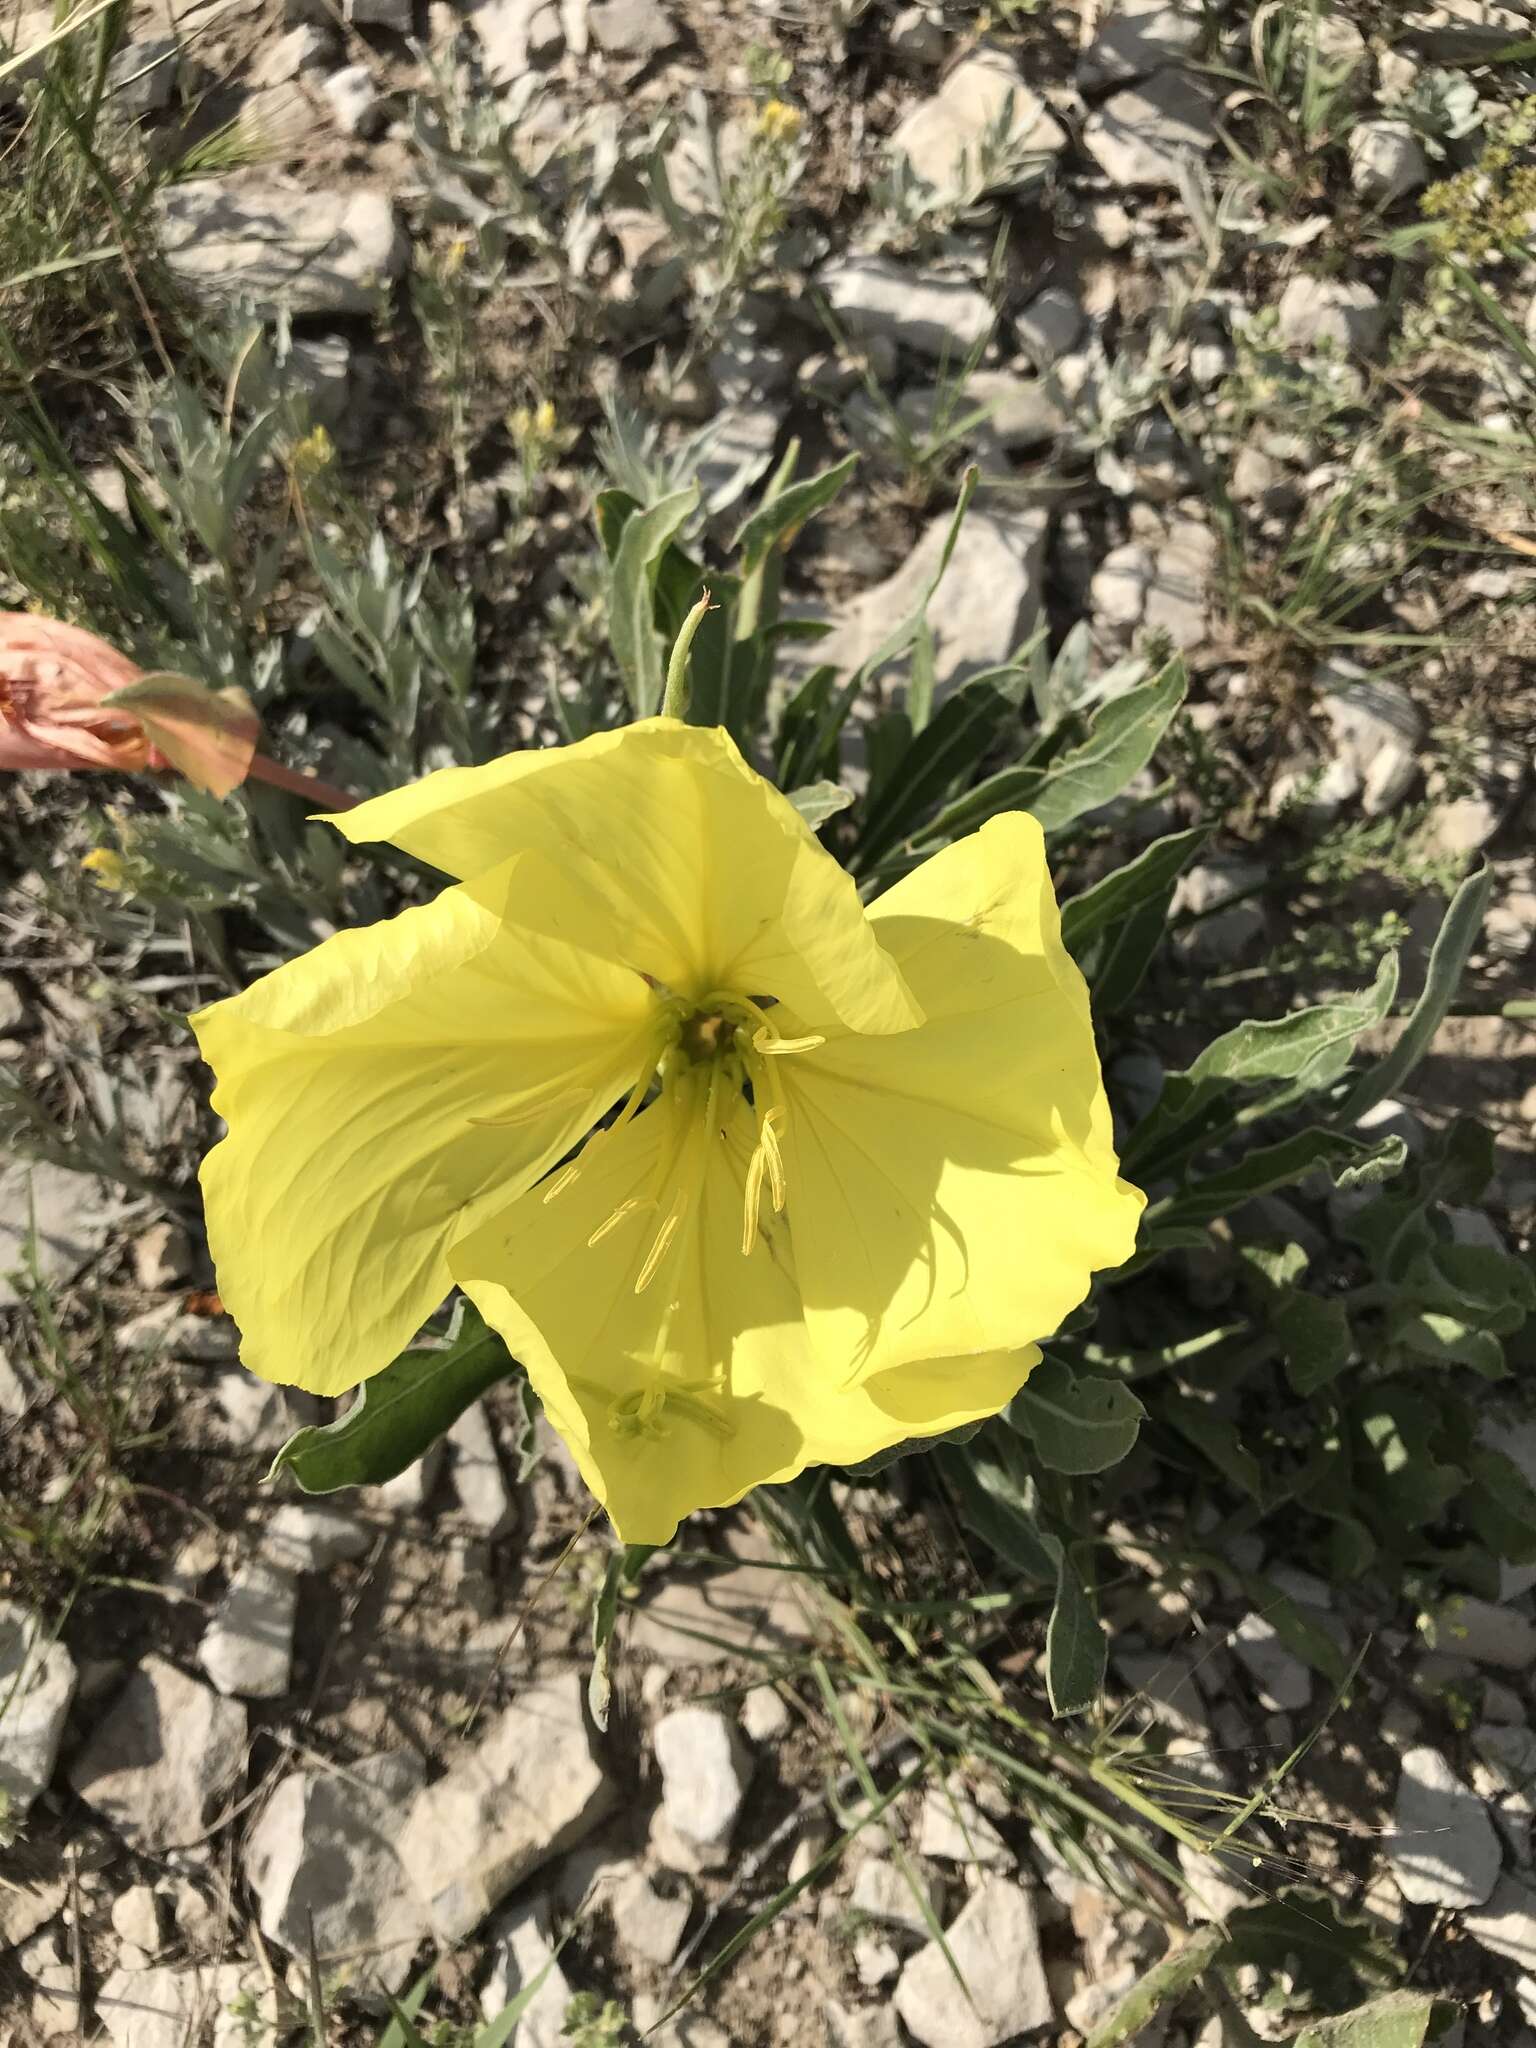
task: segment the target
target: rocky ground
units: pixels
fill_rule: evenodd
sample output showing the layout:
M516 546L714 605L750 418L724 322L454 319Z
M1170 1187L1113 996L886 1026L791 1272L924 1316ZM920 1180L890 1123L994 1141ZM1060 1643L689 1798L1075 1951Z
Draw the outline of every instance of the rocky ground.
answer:
M442 554L489 618L484 656L529 678L506 712L506 741L558 734L565 674L589 652L581 555L593 441L616 394L656 424L639 457L697 473L713 532L727 531L794 433L826 456L860 452L859 482L798 556L794 611L833 624L814 659L855 667L935 571L964 465L984 480L932 608L935 696L1005 659L1035 630L1095 676L1176 648L1195 684L1175 759L1103 821L1122 853L1209 809L1225 821L1174 903L1185 993L1111 1079L1121 1102L1204 1042L1228 1003L1360 974L1388 938L1421 968L1445 887L1479 855L1497 878L1467 1001L1382 1125L1422 1147L1458 1111L1494 1127L1498 1174L1457 1241L1527 1250L1536 1209L1536 1041L1523 1017L1536 945L1532 270L1529 171L1536 16L1528 0L1383 7L732 4L733 0L284 1L134 1L108 83L146 148L203 149L155 201L176 307L283 315L287 377L393 542ZM196 1060L177 1024L203 970L117 930L139 1004L131 1036L103 1024L103 965L48 891L79 855L80 804L33 785L18 796L0 907L0 1054L114 1148L18 1146L0 1170L0 1275L33 1257L45 1291L0 1281L0 2043L107 2039L119 2048L374 2040L435 1955L421 2022L444 2048L538 1980L512 2041L719 2048L828 2040L842 2048L996 2048L1012 2039L1222 2045L1293 2034L1327 1970L1447 1992L1467 2041L1536 2041L1535 1567L1502 1563L1488 1596L1336 1587L1294 1563L1273 1523L1222 1563L1259 1572L1359 1666L1340 1699L1228 1582L1147 1546L1135 1473L1107 1485L1112 1683L1087 1746L1140 1759L1142 1789L1218 1824L1322 1726L1231 1856L1179 1846L1161 1878L1128 1846L1000 1774L982 1744L932 1753L909 1733L868 1602L985 1598L970 1532L923 1520L902 1466L848 1502L878 1564L862 1589L792 1570L753 1514L703 1517L624 1605L607 1732L585 1710L590 1614L605 1554L563 1450L504 1388L459 1422L441 1456L367 1496L318 1505L262 1480L275 1450L317 1407L243 1374L200 1239L188 1174L208 1131ZM1300 1880L1318 1954L1253 1947L1220 1993L1096 2035L1159 1956ZM78 456L115 504L129 380L121 365L68 396ZM1481 1422L1536 1485L1536 1429L1507 1383ZM1042 1631L1010 1615L993 1665L1026 1689ZM48 17L5 14L0 34L25 49ZM279 588L273 618L302 632L303 604ZM943 1664L917 1618L913 1669ZM1191 1253L1190 1295L1224 1282ZM0 550L8 602L31 587Z

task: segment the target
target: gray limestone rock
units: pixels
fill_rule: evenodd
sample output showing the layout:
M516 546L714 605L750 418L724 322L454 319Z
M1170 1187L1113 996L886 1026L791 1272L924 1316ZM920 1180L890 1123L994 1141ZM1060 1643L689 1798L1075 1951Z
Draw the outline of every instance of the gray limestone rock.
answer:
M76 1671L72 1655L61 1641L51 1640L37 1617L13 1602L0 1601L0 1787L11 1823L19 1822L51 1780L76 1683Z
M136 1848L155 1850L189 1844L201 1838L217 1801L229 1790L244 1764L247 1724L245 1708L186 1676L162 1657L150 1656L138 1667L75 1761L70 1777L74 1790Z
M1386 1854L1399 1887L1409 1902L1454 1907L1477 1906L1488 1900L1499 1875L1501 1860L1498 1839L1484 1803L1458 1778L1445 1758L1433 1748L1419 1745L1404 1752L1394 1815L1395 1832L1385 1841Z
M1035 1908L1029 1890L995 1875L984 1880L946 1933L946 1945L931 1940L904 1966L894 1999L898 2015L922 2048L995 2048L1051 2023L1055 2012L1040 1953ZM970 2003L958 1997L951 1960L967 1986Z
M265 318L285 305L296 314L369 312L404 266L407 246L388 197L370 189L338 188L308 192L262 173L235 179L193 179L167 185L159 201L163 253L172 270L188 284L220 299L250 299Z
M1183 165L1204 156L1216 137L1215 109L1210 94L1185 71L1165 67L1141 83L1116 93L1088 118L1083 131L1083 143L1113 183L1124 188L1178 188Z

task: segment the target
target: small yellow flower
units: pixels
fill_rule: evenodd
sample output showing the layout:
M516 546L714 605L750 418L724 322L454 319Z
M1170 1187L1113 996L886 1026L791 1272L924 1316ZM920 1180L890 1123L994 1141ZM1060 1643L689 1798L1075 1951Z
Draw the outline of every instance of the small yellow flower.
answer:
M759 111L757 125L759 135L770 144L791 144L799 138L803 127L803 116L799 110L775 98L765 103Z
M106 891L120 892L126 885L126 865L120 853L110 848L96 847L81 858L80 867L89 874L96 885Z
M458 878L433 901L375 926L344 932L192 1019L229 1133L206 1159L201 1180L221 1295L242 1331L242 1359L259 1375L334 1396L388 1365L456 1282L507 1341L624 1541L665 1543L683 1516L820 1463L842 1465L994 1413L1012 1397L1098 1270L1132 1255L1143 1197L1119 1178L1083 979L1064 948L1038 822L1008 813L932 858L865 911L852 880L724 733L658 717L557 748L441 772L329 819L350 841L384 840Z
M335 448L331 437L324 425L317 425L294 445L291 455L291 463L295 472L301 476L314 476L331 465L335 458Z

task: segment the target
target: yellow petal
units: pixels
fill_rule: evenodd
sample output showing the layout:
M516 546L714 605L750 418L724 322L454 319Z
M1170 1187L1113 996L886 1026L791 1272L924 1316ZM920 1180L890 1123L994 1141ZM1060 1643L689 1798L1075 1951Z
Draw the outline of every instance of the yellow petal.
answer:
M212 1105L230 1127L201 1170L208 1229L221 1294L242 1333L242 1360L261 1377L335 1395L388 1364L450 1288L445 1246L452 1232L531 1185L632 1083L642 1062L654 996L637 977L548 932L580 929L583 906L559 875L526 858L375 927L342 933L192 1020L204 1056L218 1076ZM539 902L544 932L504 919L511 893Z
M535 848L563 867L576 867L605 909L609 955L694 999L719 989L775 998L815 1027L825 1018L869 1033L904 1030L921 1019L898 970L876 941L851 879L818 842L788 800L747 765L726 732L657 718L591 737L571 747L514 752L480 768L450 768L329 818L353 842L384 839L460 878L479 874L522 848Z
M956 1426L1001 1407L1019 1387L1036 1354L965 1362L947 1378L942 1362L840 1388L813 1357L804 1332L791 1247L781 1219L767 1217L749 1257L740 1250L742 1203L755 1124L740 1097L706 1130L701 1115L666 1098L584 1156L579 1176L550 1202L537 1189L456 1242L449 1254L453 1275L523 1363L551 1419L625 1542L664 1543L688 1512L731 1503L756 1485L786 1481L810 1463L853 1463L917 1434ZM652 1281L638 1294L636 1286L679 1186L690 1187L694 1197ZM648 1429L635 1426L647 1397L666 1393Z
M841 1036L778 1065L790 1108L785 1135L789 1215L812 1343L834 1372L864 1374L942 1356L1012 1350L1052 1333L1087 1294L1092 1273L1130 1257L1144 1197L1119 1178L1083 980L1064 949L1039 826L1025 814L1007 814L934 857L873 907L872 920L928 1017L919 1030L889 1039Z

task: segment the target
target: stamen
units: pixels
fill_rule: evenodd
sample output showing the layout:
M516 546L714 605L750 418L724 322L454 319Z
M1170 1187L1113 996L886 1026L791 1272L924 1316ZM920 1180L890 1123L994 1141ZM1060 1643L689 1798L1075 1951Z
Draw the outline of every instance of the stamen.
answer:
M752 1040L753 1049L761 1055L770 1057L781 1056L814 1050L826 1043L825 1035L813 1034L791 1039L772 1036L771 1026L764 1026L757 1031Z
M580 1170L579 1163L573 1161L556 1174L543 1194L542 1200L546 1204L552 1201L578 1178Z
M483 1127L513 1127L529 1123L562 1107L579 1104L587 1098L587 1091L577 1086L571 1086L542 1097L537 1093L523 1106L503 1116L479 1116L468 1118L470 1124Z
M650 1205L646 1198L631 1197L620 1203L592 1233L587 1240L588 1248L594 1247L616 1228L631 1214L637 1210Z
M634 1284L635 1295L643 1293L655 1276L682 1220L684 1204L680 1196L658 1231Z

